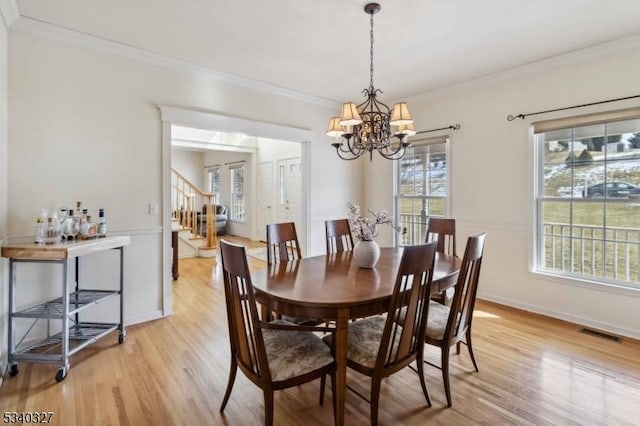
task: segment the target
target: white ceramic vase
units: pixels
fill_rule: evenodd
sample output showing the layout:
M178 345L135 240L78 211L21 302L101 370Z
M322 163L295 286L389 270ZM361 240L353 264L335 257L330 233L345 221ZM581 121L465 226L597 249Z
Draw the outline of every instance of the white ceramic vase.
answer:
M380 249L378 245L375 241L359 241L355 246L353 250L353 255L356 263L359 267L364 268L373 268L376 264L380 256Z

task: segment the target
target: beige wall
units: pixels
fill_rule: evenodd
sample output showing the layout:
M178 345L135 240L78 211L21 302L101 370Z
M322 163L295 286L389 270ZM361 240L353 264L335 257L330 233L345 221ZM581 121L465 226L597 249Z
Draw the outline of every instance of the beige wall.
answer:
M8 46L7 39L8 35L4 22L0 22L0 246L8 233L7 226L7 195L8 191L7 184L7 106L7 66ZM8 292L8 273L7 269L8 265L6 259L0 258L0 300L3 300L0 304L0 376L2 375L7 359L6 347L7 337L7 332ZM0 383L3 381L0 377Z
M11 32L9 36L9 51L8 222L7 233L14 237L31 235L33 220L42 207L54 207L80 199L91 209L103 207L107 210L109 230L132 235L132 244L125 252L125 270L126 290L125 317L128 322L141 321L159 316L162 311L162 257L161 216L148 215L148 203L161 203L162 191L161 175L162 127L158 105L170 105L312 130L309 153L313 165L310 170L310 189L315 193L317 188L333 187L330 197L312 197L309 206L310 233L308 243L311 253L324 251L324 221L326 212L343 208L343 200L353 199L358 187L351 184L359 172L353 166L336 158L324 133L327 118L335 111L331 108L257 90L235 86L205 74L170 70L112 54L31 35ZM42 290L36 285L23 288L34 300L42 297ZM95 260L89 264L97 273L112 266ZM33 271L36 283L47 274ZM330 176L323 172L328 165L333 169ZM5 348L7 339L0 341L0 348ZM4 313L0 320L7 321Z
M487 231L487 244L479 292L480 297L610 331L639 338L638 311L640 291L607 291L601 286L576 283L568 280L554 279L529 272L533 233L533 142L529 135L529 124L534 120L581 114L598 110L616 109L638 104L637 100L568 111L508 122L506 116L638 94L640 90L640 47L606 55L600 55L579 61L558 60L556 64L541 65L480 83L468 84L438 96L409 102L418 130L442 127L455 123L461 123L462 129L451 133L451 173L452 215L457 221L460 247L464 247L466 236ZM393 178L392 163L375 160L366 166L365 175L367 202L372 208L392 208Z
M204 177L204 153L200 152L184 150L173 148L171 154L171 167L175 169L186 178L203 191L209 191L205 186Z

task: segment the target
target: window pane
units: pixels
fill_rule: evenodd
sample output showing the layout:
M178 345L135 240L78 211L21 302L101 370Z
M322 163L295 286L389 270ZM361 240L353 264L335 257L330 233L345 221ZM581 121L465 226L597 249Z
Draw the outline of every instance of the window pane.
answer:
M416 244L422 241L421 237L424 235L424 229L426 225L426 216L424 212L423 203L424 201L420 199L406 199L400 198L398 201L398 218L397 223L402 229L400 238L401 244Z
M446 217L446 198L448 194L447 173L446 142L416 145L409 148L404 158L399 160L397 168L397 186L396 190L397 204L397 222L405 232L399 239L400 244L418 244L423 242L425 238L427 218L431 216Z
M231 219L237 221L243 221L245 220L244 179L244 166L230 169L231 181Z
M542 175L538 198L540 208L539 223L540 235L538 253L540 253L538 266L543 269L585 276L607 282L626 282L637 286L640 281L638 273L640 236L640 120L627 120L619 122L563 129L538 135L537 141L542 163L539 171Z

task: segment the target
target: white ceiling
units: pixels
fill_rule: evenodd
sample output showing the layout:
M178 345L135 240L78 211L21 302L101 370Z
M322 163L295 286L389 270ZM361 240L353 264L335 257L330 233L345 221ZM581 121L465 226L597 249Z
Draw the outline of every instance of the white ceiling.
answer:
M17 0L21 16L135 47L238 76L337 102L358 101L362 89L369 85L369 19L363 10L364 0L32 0ZM382 11L375 16L375 86L385 91L382 100L391 101L433 90L602 43L640 34L640 0L382 0Z

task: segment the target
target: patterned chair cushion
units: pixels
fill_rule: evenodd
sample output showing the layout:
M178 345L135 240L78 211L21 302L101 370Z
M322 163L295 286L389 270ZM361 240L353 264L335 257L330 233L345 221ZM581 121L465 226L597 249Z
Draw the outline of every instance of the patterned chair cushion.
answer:
M374 369L386 321L386 316L374 316L353 322L348 324L348 345L347 358L359 364ZM323 338L327 344L331 344L332 335L328 335ZM396 344L399 339L399 333L396 337ZM393 346L397 347L397 344Z
M448 318L449 318L450 308L434 301L430 301L429 308L427 326L426 334L428 338L439 340L443 338L447 324Z
M434 301L430 301L429 307L426 336L432 339L438 340L442 340L444 335L450 311L449 307ZM403 325L406 313L406 308L402 308L398 315L398 320Z
M301 331L263 329L262 332L269 365L273 381L281 381L307 373L332 363L334 359L330 352L330 348L325 345L320 338L311 332ZM296 325L287 321L278 320L271 322L277 324Z

